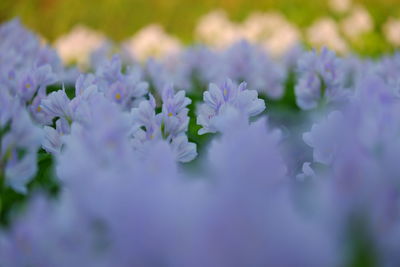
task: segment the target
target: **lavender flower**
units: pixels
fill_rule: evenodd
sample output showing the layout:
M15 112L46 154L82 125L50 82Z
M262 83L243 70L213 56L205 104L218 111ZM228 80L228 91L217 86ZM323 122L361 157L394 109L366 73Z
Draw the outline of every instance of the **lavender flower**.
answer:
M60 91L53 92L46 97L46 98L41 101L41 105L40 106L43 111L47 114L52 117L59 117L67 119L68 121L72 121L73 115L70 105L70 100L67 95L66 96L65 90L58 90Z
M309 178L315 178L316 175L314 171L311 167L311 163L309 162L305 162L302 167L302 173L299 174L295 177L298 179L302 181Z
M343 80L340 65L341 63L334 53L325 48L323 48L320 54L317 54L315 50L311 52L307 52L299 59L298 66L298 72L299 80L295 88L296 100L300 108L305 109L311 109L317 107L317 106L323 98L327 102L342 101L346 94L342 87L341 83Z
M147 148L149 143L151 143L161 139L164 139L171 144L176 154L178 161L185 162L191 161L197 155L196 150L196 145L187 141L186 133L189 121L187 105L191 104L191 100L185 96L185 91L180 91L174 95L173 87L165 87L163 94L163 99L162 112L156 115L155 110L155 99L150 94L150 99L140 103L138 108L134 108L131 113L133 120L133 137L132 144L135 150L139 151L143 154Z
M104 93L109 99L121 105L124 110L129 110L134 107L142 100L147 93L148 87L148 83L142 80L142 71L138 68L129 68L124 75L121 71L122 67L122 63L121 59L118 55L114 55L112 59L100 65L96 71L96 79L95 83L100 91Z
M10 125L8 131L6 126L1 127L1 131L5 133L0 136L0 173L5 174L5 184L22 193L26 192L26 185L36 172L37 164L36 153L42 141L42 131L37 126L33 124L26 110L23 107L19 106L13 112L6 123Z
M0 266L319 266L349 266L360 261L381 266L399 266L400 224L400 120L400 54L385 55L378 59L360 58L356 54L341 59L328 50L304 52L299 46L275 62L257 46L241 41L224 50L215 51L203 46L194 46L170 57L149 60L143 67L129 58L117 55L108 60L112 47L106 44L92 56L93 73L79 73L75 67L65 68L52 48L41 43L38 37L15 20L0 25L0 191L6 188L24 194L24 209L16 209L18 203L0 202L0 216L4 215L2 203L11 208L8 228L0 227ZM60 181L61 189L56 198L48 198L39 192L33 195L26 188L38 169L38 150L41 146L54 160L55 175ZM297 60L296 100L299 107L310 111L287 110L287 97L281 102L285 80ZM206 138L195 135L189 125L191 103L197 104L199 93L204 95L198 109L199 134L219 132L208 145ZM75 86L75 97L70 99L63 89L47 95L48 86L60 82ZM269 120L254 118L265 110L265 104L258 92L276 100ZM176 162L189 162L197 157L197 145L192 140L196 140L204 157L185 166ZM207 91L201 92L204 85L210 83ZM182 89L190 90L190 99ZM0 198L9 196L0 192ZM45 166L40 164L40 174Z
M203 98L205 103L200 105L197 119L197 123L204 127L199 130L199 134L209 133L214 133L218 131L218 125L215 124L215 120L217 120L224 115L224 110L228 107L232 107L248 118L260 114L265 108L264 100L258 99L257 91L246 89L246 83L242 83L237 86L231 80L227 79L222 86L219 87L214 84L210 84L208 91L204 92Z
M59 76L64 71L60 60L54 50L41 44L39 38L31 32L23 27L17 18L0 26L0 37L3 41L0 45L0 84L3 84L13 95L17 95L25 103L30 102L38 90L45 90L46 86L54 83L59 80Z
M105 258L99 255L101 248L96 246L97 241L95 234L95 230L96 225L87 221L85 217L80 217L75 202L66 196L63 196L59 202L52 202L43 196L36 196L29 204L28 212L17 220L10 231L6 233L0 233L0 254L1 258L0 263L9 266L24 266L29 265L52 266L68 266L75 265L96 266L107 266L99 260Z
M189 98L185 97L185 91L180 91L175 94L172 86L169 86L164 89L162 98L163 102L162 107L162 111L161 115L164 127L164 135L170 136L172 138L177 136L187 131L189 121L188 112L189 111L187 107L192 101Z
M339 111L334 111L328 115L326 119L318 124L313 124L311 131L303 134L303 138L306 144L310 146L315 148L313 154L314 152L314 161L321 163L328 164L332 162L336 149L337 132L336 131L340 126L339 122L342 118L343 115Z
M71 131L68 129L63 129L62 125L62 121L60 118L56 123L56 129L53 128L48 126L44 126L43 130L44 132L44 140L42 144L43 149L52 154L57 154L61 152L61 149L63 145L63 142L62 137L65 133Z
M224 64L222 70L224 74L222 77L229 77L237 82L246 81L250 89L255 90L261 93L264 93L271 98L278 99L282 97L284 92L284 78L286 74L284 69L278 64L268 57L268 55L258 47L245 41L241 41L233 45L223 53L223 60Z
M360 235L371 248L371 253L376 253L381 264L398 263L400 258L393 256L394 247L393 236L398 236L398 214L397 210L399 201L398 180L400 170L393 160L400 153L399 138L398 133L400 128L396 118L400 111L400 102L393 92L388 88L384 80L377 76L370 76L358 84L355 95L351 102L337 111L328 115L327 119L312 128L311 132L304 134L304 140L313 148L315 161L325 164L325 170L323 174L317 173L317 176L326 178L319 190L324 192L326 216L330 222L328 224L332 231L336 231L338 236L344 236L355 227L363 229ZM340 242L350 242L345 239Z

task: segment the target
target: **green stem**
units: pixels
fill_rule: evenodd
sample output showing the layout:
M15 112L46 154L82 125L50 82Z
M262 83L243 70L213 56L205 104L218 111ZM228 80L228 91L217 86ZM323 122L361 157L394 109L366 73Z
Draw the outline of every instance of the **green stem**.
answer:
M3 199L4 191L5 185L4 187L5 181L5 174L3 168L3 164L0 160L0 221L4 220L3 219L2 217L3 211Z
M2 128L0 126L0 222L4 221L3 220L2 216L3 212L4 198L5 178L5 164L6 158L5 160L6 155L2 156L4 157L1 156L2 148L2 138L5 133L9 130L10 124L8 121L7 125Z

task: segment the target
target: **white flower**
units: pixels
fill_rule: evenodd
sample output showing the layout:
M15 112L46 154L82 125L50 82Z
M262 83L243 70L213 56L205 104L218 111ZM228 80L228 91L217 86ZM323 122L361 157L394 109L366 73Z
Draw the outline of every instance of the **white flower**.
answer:
M250 15L242 25L242 33L244 38L252 42L260 43L264 47L266 48L267 52L275 56L282 56L286 52L292 48L299 42L300 36L299 30L282 15L274 12L268 13L259 13L257 12Z
M221 10L218 10L211 12L200 18L199 22L197 24L195 31L196 38L200 41L206 44L214 47L219 49L223 49L240 40L242 37L239 26L229 20L225 12Z
M161 26L157 24L151 24L142 29L138 32L130 39L123 44L123 48L134 58L143 61L150 57L161 58L165 57L169 55L178 53L181 49L181 45L180 41L176 38L167 34Z
M383 32L386 39L389 43L397 47L400 47L400 19L389 18L385 24L383 26Z
M358 37L362 34L372 31L374 26L373 20L368 12L365 8L361 6L356 6L358 7L353 8L352 12L345 18L343 20L340 24L342 30L346 36L347 37L351 39L354 39Z
M81 25L77 25L67 34L60 37L55 41L54 45L57 51L64 63L70 63L77 62L79 66L84 68L88 66L89 62L90 54L101 46L104 41L105 43L105 38L103 34L94 30L90 29L85 26Z
M329 0L329 7L334 11L340 13L344 13L348 11L351 7L352 3L352 0Z
M338 27L336 23L333 19L329 18L322 18L317 21L309 28L307 30L306 34L307 40L312 46L319 47L327 46L327 47L340 53L345 53L348 49L347 45L339 33Z

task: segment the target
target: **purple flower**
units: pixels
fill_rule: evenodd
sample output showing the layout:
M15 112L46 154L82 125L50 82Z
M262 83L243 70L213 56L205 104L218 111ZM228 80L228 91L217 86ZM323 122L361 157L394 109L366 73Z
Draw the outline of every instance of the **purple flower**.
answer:
M242 83L238 86L228 79L219 87L214 84L210 84L208 91L204 92L203 97L205 103L204 103L199 106L199 110L197 118L197 123L204 127L198 131L200 135L209 132L213 133L218 131L218 125L215 124L215 120L218 120L227 106L232 107L248 118L260 114L265 108L265 104L263 100L259 99L257 91L246 89L246 83Z
M224 64L222 70L223 74L219 77L229 77L237 82L246 81L250 89L255 90L261 93L264 93L271 98L276 99L281 98L284 92L284 84L285 70L277 63L270 59L266 53L259 47L251 44L246 41L241 41L234 44L224 52L222 60Z
M161 115L164 127L164 134L172 138L178 136L178 135L187 131L189 121L188 112L189 111L187 107L192 101L187 97L185 97L185 91L180 91L175 94L172 86L167 86L169 87L164 88L162 98L163 102L162 107L162 111Z
M393 243L393 237L398 237L398 226L400 193L398 188L400 169L395 159L400 155L399 125L397 118L400 113L400 102L382 78L372 75L357 83L354 98L339 110L331 113L321 122L313 127L309 133L304 134L304 141L314 149L314 161L324 163L324 172L316 172L321 185L317 187L322 196L318 202L323 203L324 216L331 231L336 232L340 242L348 244L352 237L347 234L356 227L362 231L360 234L371 247L372 252L379 256L379 263L384 265L388 262L398 263L400 259L392 254L398 244ZM350 255L358 248L350 247Z
M301 181L303 181L309 178L315 178L316 175L314 171L311 167L311 163L309 162L305 162L302 167L302 173L299 174L295 177Z
M96 76L92 74L88 74L84 75L82 74L76 79L75 86L75 96L77 97L82 95L86 92L87 88L91 87L92 86L96 86Z
M136 107L139 102L143 100L148 91L148 83L142 80L142 72L140 68L127 68L126 73L122 73L122 62L120 56L114 55L111 61L106 61L101 64L96 71L96 76L94 84L96 84L100 92L104 92L105 96L114 102L118 103L124 110L129 110L133 107Z
M70 121L73 117L73 114L70 105L70 100L67 95L66 96L65 90L59 90L54 92L53 92L46 97L46 98L41 101L41 105L40 106L43 111L44 112L50 116L55 117L61 117L66 119Z
M22 193L26 192L26 185L36 172L37 166L37 162L36 155L42 141L42 130L33 124L26 110L23 107L19 106L13 112L8 121L10 127L0 139L1 144L0 159L0 172L4 172L5 176L5 184Z
M332 161L336 151L336 141L338 137L337 132L338 127L340 127L340 121L343 115L339 111L334 111L328 115L326 119L318 124L314 124L311 129L311 131L303 134L303 138L306 144L314 148L313 157L314 155L314 161L326 164L330 164Z
M54 50L41 44L39 38L31 32L23 27L17 18L4 24L0 25L0 37L2 41L0 45L0 83L11 92L12 95L18 95L22 102L26 103L31 101L37 90L45 90L46 86L55 83L58 79L58 75L63 69L60 61Z
M26 214L19 216L11 228L7 233L0 233L0 251L1 263L10 266L25 266L29 265L52 266L69 266L73 265L96 266L107 266L103 256L98 254L102 251L100 247L96 247L96 242L101 242L95 235L96 224L88 221L86 217L80 216L77 210L79 205L65 195L57 202L53 202L43 196L35 196L30 203Z
M346 94L341 83L343 82L343 73L341 67L341 62L334 53L325 48L324 47L319 55L314 49L312 52L305 52L303 56L299 59L297 69L299 80L295 87L296 101L300 108L305 109L312 109L318 106L322 99L328 102L343 101L343 98L346 98Z
M189 142L187 136L185 135L180 135L172 139L171 144L171 148L175 155L176 155L176 159L181 162L189 162L193 160L197 155L197 148L195 143L193 143Z
M58 119L56 123L56 129L53 128L48 126L44 126L43 130L44 132L44 140L42 144L43 149L52 154L57 154L61 152L61 147L62 149L63 143L62 136L65 134L70 132L70 129L63 129L62 123L63 124L61 119Z
M150 94L150 99L141 102L138 108L132 109L131 115L133 119L132 136L132 144L134 149L144 155L150 144L163 139L170 143L178 161L185 162L191 161L197 155L195 143L189 143L185 133L187 131L189 119L187 106L191 103L190 99L185 96L185 91L180 91L175 94L172 87L165 87L163 95L162 113L156 114L154 110L156 106L154 98Z

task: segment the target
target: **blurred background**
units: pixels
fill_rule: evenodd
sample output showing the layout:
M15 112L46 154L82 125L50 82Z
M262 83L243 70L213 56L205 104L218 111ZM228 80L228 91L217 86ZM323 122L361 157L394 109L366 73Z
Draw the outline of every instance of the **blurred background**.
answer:
M18 16L24 24L42 36L48 42L53 43L61 36L75 30L77 25L84 25L86 30L92 29L99 35L116 42L127 40L149 25L154 25L152 32L167 33L184 45L200 41L208 44L222 47L231 41L241 38L254 39L261 29L256 29L261 24L268 24L267 31L284 32L281 36L275 36L275 43L268 46L279 46L282 39L299 39L307 45L314 46L327 45L338 52L355 51L360 54L375 55L391 51L400 46L400 0L274 0L209 0L197 1L175 0L13 0L0 0L0 21L4 22ZM271 39L273 34L267 33L267 39Z

